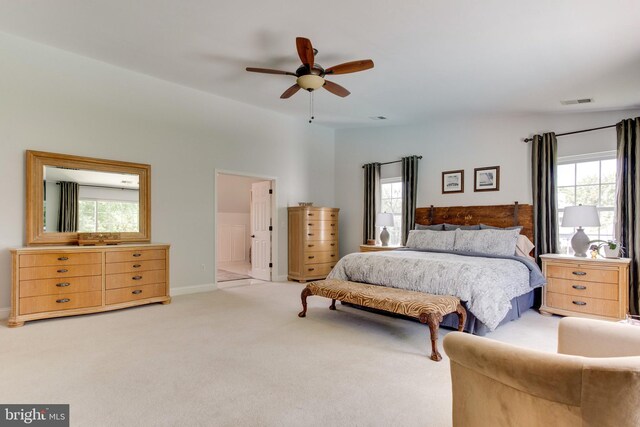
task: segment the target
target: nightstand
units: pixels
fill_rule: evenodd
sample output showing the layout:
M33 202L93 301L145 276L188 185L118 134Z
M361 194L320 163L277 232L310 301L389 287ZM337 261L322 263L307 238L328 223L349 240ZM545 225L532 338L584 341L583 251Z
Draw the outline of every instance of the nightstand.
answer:
M585 317L607 320L616 320L623 319L628 311L629 269L630 260L626 258L615 259L601 258L594 259L554 254L541 255L542 263L542 271L548 282L543 288L542 305L540 309L541 313Z
M384 251L388 251L405 247L399 245L391 246L371 245L364 244L360 245L360 252L371 252Z

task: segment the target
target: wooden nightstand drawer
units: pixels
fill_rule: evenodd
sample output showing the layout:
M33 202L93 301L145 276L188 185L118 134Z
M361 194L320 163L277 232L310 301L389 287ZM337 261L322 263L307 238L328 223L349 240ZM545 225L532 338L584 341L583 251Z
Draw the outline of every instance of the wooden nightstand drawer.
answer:
M547 268L547 277L558 278L563 279L605 283L618 283L618 269L606 269L587 267L581 264L579 265L564 265L550 264Z
M100 306L102 303L102 291L94 291L92 292L85 292L73 293L62 295L51 295L20 298L20 314L23 315L35 313L91 307Z
M98 264L102 262L102 253L50 253L48 254L30 254L20 255L20 264L21 268L33 267L50 266L79 265L84 264Z
M561 294L592 298L612 300L618 300L619 296L619 291L618 284L608 283L582 282L580 281L552 278L548 278L547 291Z
M306 252L305 250L304 257L304 265L333 262L335 262L339 259L337 252Z
M337 209L317 209L311 208L307 209L304 215L306 219L327 221L338 220L338 214Z
M162 260L166 258L166 251L162 249L150 249L148 250L115 251L106 253L106 263L111 263L132 261L155 260Z
M318 241L307 242L304 246L304 252L332 251L337 251L338 247L337 238L336 240Z
M559 294L547 291L546 298L547 307L554 308L581 313L607 317L618 317L619 305L618 301L582 297L570 295Z
M34 267L20 268L19 272L21 281L28 280L32 280L52 278L61 278L87 276L98 276L102 274L102 264L88 264L86 265L52 266Z
M324 263L320 264L308 265L304 267L305 273L309 276L326 276L332 270L335 265L335 261L331 263Z
M56 295L81 292L102 291L102 276L86 276L84 277L75 277L63 279L43 279L37 280L21 281L19 287L19 294L20 298L44 295Z
M121 303L143 299L164 296L166 293L166 287L164 283L154 284L116 289L106 290L106 305Z

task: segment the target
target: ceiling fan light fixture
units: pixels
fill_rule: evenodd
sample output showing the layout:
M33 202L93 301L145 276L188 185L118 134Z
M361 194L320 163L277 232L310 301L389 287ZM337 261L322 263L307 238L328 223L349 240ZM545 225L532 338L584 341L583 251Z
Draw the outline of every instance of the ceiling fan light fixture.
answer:
M296 82L302 88L306 90L311 91L321 88L325 83L325 79L317 75L310 74L308 75L299 76Z

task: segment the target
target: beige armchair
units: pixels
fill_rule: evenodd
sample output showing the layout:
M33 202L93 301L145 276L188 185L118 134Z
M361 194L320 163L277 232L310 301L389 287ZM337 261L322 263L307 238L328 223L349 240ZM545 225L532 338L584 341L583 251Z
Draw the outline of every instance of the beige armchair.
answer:
M444 339L443 346L450 359L453 394L453 427L496 426L599 426L640 426L640 327L625 324L578 318L565 318L560 321L558 336L558 354L530 350L460 332L450 332Z

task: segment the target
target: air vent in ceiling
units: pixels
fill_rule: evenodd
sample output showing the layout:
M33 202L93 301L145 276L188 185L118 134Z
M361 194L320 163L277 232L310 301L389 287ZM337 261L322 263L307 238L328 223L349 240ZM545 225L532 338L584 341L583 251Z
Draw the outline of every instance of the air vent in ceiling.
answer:
M581 98L583 99L567 100L561 101L559 102L563 105L570 105L593 103L593 98Z
M384 116L370 116L372 117L368 117L372 120L384 120L388 119Z

